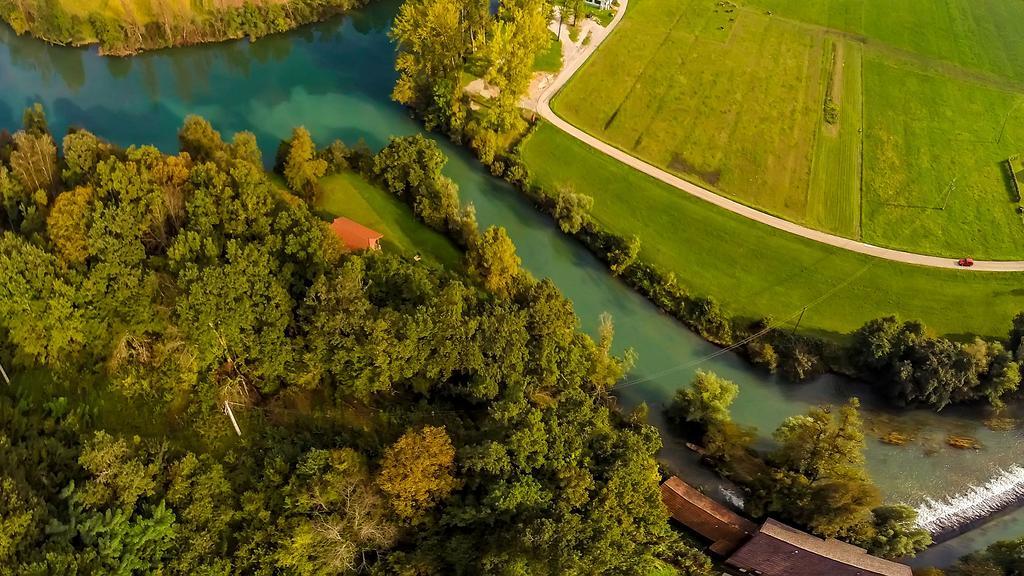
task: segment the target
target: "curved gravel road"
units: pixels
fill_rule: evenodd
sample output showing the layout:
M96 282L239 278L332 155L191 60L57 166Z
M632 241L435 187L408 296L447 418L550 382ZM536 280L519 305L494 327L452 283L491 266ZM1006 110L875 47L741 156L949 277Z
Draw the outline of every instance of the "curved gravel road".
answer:
M626 12L628 0L619 0L619 8L613 20L601 35L593 34L589 44L567 61L558 75L539 97L536 107L538 113L550 123L578 140L607 155L677 189L747 218L786 232L835 247L892 261L929 267L992 272L1015 272L1024 271L1024 261L986 261L976 260L973 267L965 268L958 266L956 259L924 255L880 247L816 230L776 217L727 198L705 188L682 179L598 139L557 116L550 108L550 100L580 68L619 23Z

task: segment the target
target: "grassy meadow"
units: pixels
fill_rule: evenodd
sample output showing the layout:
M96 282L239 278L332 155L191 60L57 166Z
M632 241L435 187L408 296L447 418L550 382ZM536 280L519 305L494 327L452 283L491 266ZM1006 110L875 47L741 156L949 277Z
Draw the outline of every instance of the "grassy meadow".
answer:
M161 23L165 21L186 22L201 19L217 9L242 5L246 0L55 0L68 15L79 18L90 31L89 17L95 14L114 20L133 23L141 27L154 23ZM260 0L264 4L284 4L289 0Z
M864 137L863 239L869 243L892 244L893 232L913 222L918 226L917 238L899 246L932 253L949 253L956 247L965 255L998 259L1024 259L1024 222L1015 209L1017 205L1005 169L1005 160L1024 148L1024 94L1017 94L959 79L931 74L907 63L894 63L875 54L865 59L865 74L873 80L866 85L865 100L876 104L866 109L867 129Z
M419 253L425 261L451 268L459 268L461 261L461 253L447 238L418 221L408 206L355 173L345 173L326 177L321 180L321 191L316 201L317 208L331 217L345 216L384 235L381 245L386 250L396 250L411 255Z
M1017 25L1024 20L1024 3L1014 0L907 0L895 4L887 0L754 0L740 4L710 0L632 0L620 26L553 102L556 112L585 130L645 160L761 210L832 233L877 244L926 253L996 259L1024 259L1024 220L1017 214L1003 166L1007 157L1024 151L1024 36ZM826 104L831 101L838 113L827 120ZM920 226L919 234L906 234L909 225Z
M552 192L563 186L594 197L593 216L603 227L623 236L637 235L641 241L641 257L676 275L682 285L695 294L714 296L728 313L752 319L770 315L779 320L790 318L809 305L799 329L832 338L849 332L871 319L895 313L905 319L920 319L937 333L955 337L970 334L1004 337L1013 316L1024 308L1024 274L984 273L931 269L888 262L812 242L753 222L685 194L609 158L548 125L543 125L523 145L523 156L536 182Z
M172 14L181 17L191 17L205 10L209 10L216 5L215 0L128 0L124 2L112 0L59 0L60 5L71 15L78 16L85 20L92 14L96 13L120 20L125 19L134 20L143 25L149 22L157 21L163 13Z

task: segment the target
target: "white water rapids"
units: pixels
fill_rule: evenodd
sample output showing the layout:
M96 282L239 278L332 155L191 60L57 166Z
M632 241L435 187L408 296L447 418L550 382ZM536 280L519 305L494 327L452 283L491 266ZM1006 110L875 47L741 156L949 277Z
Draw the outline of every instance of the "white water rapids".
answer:
M744 498L736 492L724 486L719 486L719 490L721 493L725 502L739 510L744 510Z
M972 486L963 492L939 501L929 498L917 508L918 515L917 524L922 528L935 535L956 531L974 522L1024 500L1024 468L1014 465L1007 469L1001 470L986 483L980 486Z

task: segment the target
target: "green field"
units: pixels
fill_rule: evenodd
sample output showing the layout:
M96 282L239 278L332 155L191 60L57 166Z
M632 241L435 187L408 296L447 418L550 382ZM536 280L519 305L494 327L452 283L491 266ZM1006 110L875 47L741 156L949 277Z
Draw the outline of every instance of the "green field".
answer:
M807 225L852 238L861 237L861 195L862 139L858 129L863 125L861 89L862 79L862 49L858 44L829 39L825 54L825 65L823 69L830 97L837 103L839 112L838 123L834 125L822 124L816 139L807 198ZM841 68L843 73L832 72Z
M914 222L917 238L900 247L917 247L927 252L950 254L955 247L965 255L1002 259L1024 259L1024 228L1001 161L1024 145L1024 113L1008 119L1005 112L1014 109L1024 96L928 73L911 65L895 64L875 54L865 60L865 73L875 80L866 86L865 99L876 104L866 109L868 126L884 127L865 132L864 157L866 184L863 191L864 241L887 245L897 229Z
M460 267L461 255L457 248L444 236L428 228L416 219L409 207L383 190L370 183L359 175L351 172L327 177L321 180L321 192L317 199L317 207L331 217L345 216L384 235L381 243L384 250L398 250L410 255L418 253L428 262L452 268Z
M91 16L100 16L107 19L121 22L145 30L147 26L161 27L165 25L178 26L188 23L197 23L209 18L213 12L242 5L253 0L49 0L66 12L68 16L77 20L76 26L85 41L96 41L96 34L90 21ZM284 4L289 0L259 0L259 4Z
M100 14L111 18L133 20L142 25L160 20L162 16L167 15L176 18L191 18L202 12L227 4L213 0L128 0L124 1L106 0L58 0L58 4L71 15L81 17L84 21L92 14Z
M769 315L781 320L795 315L805 306L811 305L802 321L801 330L832 337L853 331L869 319L896 313L906 319L920 319L938 333L955 337L970 334L1004 337L1015 314L1024 309L1024 274L983 273L923 268L884 261L816 243L753 222L678 191L606 157L549 125L542 125L523 146L523 155L536 182L553 192L564 185L595 198L592 215L603 226L619 235L640 237L642 257L666 271L674 272L682 285L697 295L713 295L730 314L751 319Z
M1018 155L1008 159L1009 176L1013 178L1013 182L1017 196L1020 198L1023 193L1024 195L1024 160Z
M1024 3L1017 0L906 0L895 5L888 0L755 0L742 4L704 0L633 0L620 26L553 102L556 112L583 129L638 157L752 206L802 224L871 243L926 253L994 259L1024 259L1024 227L1000 163L1024 147L1024 36L1012 22L1024 22ZM835 122L826 122L825 104L830 100L839 108Z

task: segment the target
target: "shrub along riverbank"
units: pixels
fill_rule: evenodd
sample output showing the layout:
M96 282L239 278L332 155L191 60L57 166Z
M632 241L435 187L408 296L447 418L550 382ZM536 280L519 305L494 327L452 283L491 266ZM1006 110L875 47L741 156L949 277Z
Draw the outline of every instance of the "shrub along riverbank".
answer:
M973 334L1006 334L1010 319L1022 308L1017 289L1021 274L971 275L911 267L855 255L771 230L659 185L639 173L593 151L549 126L528 123L516 107L536 54L545 48L542 35L505 38L515 26L525 25L533 33L542 28L541 7L529 2L524 16L513 3L502 3L497 19L481 14L449 27L441 25L459 10L446 0L410 0L402 6L392 31L399 48L394 99L411 107L430 129L444 130L456 143L466 143L495 176L505 178L557 221L562 230L578 238L619 277L708 340L735 349L768 370L799 382L832 370L872 380L879 392L899 405L924 405L940 409L951 403L986 400L997 406L1016 393L1020 380L1017 345L974 339ZM461 88L461 74L470 66L487 69L485 76L497 87L498 96L487 99L472 98ZM887 317L895 312L930 320L946 318L939 330L971 335L957 342L934 335L918 323L901 324ZM978 312L963 305L963 300L978 302L977 284L987 285L991 297ZM732 305L724 309L712 295L729 295ZM417 34L421 26L439 29L436 35ZM694 250L690 240L706 250ZM770 316L782 310L778 321Z
M205 0L182 3L163 0L125 0L119 3L93 0L0 0L0 17L19 34L27 33L54 44L75 46L99 44L101 53L113 55L130 55L141 51L248 37L252 39L286 31L365 5L368 0L278 0L259 2L249 0L224 4Z
M770 317L752 319L729 315L714 297L690 291L687 274L669 271L647 259L638 236L617 235L591 214L596 200L574 188L572 179L555 189L548 179L537 178L521 149L536 137L535 131L554 128L534 125L507 154L486 155L474 148L495 175L504 178L527 195L536 206L553 217L563 231L574 236L609 266L611 272L706 339L731 348L757 365L797 383L831 371L870 381L874 390L897 406L926 406L939 409L954 403L986 401L997 407L1016 395L1021 381L1019 362L1024 354L1021 348L1024 316L1007 313L1002 333L1009 335L1004 339L968 337L956 341L934 334L918 321L901 322L889 314L900 310L896 306L848 333L824 335L792 329L796 316L779 322ZM578 158L564 147L557 154L543 157L559 159L559 164L573 175L591 165L571 166ZM642 206L643 188L633 188L625 201ZM668 213L680 227L684 215ZM724 267L724 262L711 260L708 267ZM609 179L604 186L614 186Z

